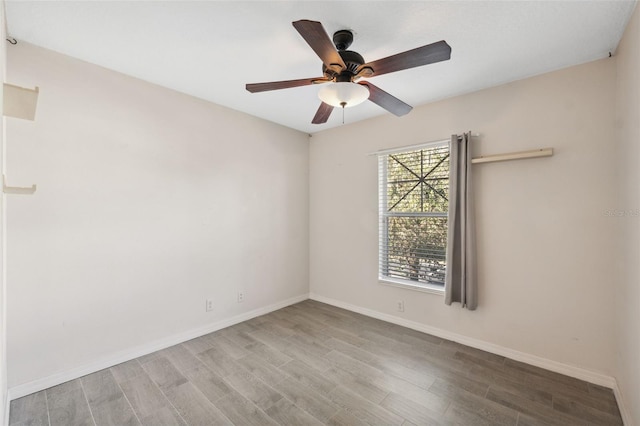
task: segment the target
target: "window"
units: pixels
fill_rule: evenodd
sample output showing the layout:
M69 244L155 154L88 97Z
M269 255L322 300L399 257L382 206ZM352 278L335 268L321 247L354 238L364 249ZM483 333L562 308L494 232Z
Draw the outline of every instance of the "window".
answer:
M449 149L448 142L420 147L407 151L379 155L379 279L384 282L440 290L444 289L446 266L447 221L449 180Z

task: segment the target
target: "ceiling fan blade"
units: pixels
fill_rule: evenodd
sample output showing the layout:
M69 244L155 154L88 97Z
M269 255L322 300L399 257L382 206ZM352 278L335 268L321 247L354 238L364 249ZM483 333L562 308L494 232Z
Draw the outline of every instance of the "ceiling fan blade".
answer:
M319 77L315 78L312 78L293 80L248 84L246 84L246 90L252 93L275 90L297 87L305 86L320 83L329 82L330 80L324 77Z
M333 106L327 104L323 102L322 102L315 115L312 121L312 124L321 124L326 123L330 115L333 110Z
M434 43L371 62L364 64L359 67L358 72L367 67L373 69L373 76L375 76L411 68L425 65L442 61L449 60L451 55L451 48L444 40Z
M390 112L397 116L402 116L408 114L414 108L393 96L374 85L368 82L359 82L358 84L368 87L370 93L369 100Z
M320 58L326 67L338 73L347 67L346 66L340 55L320 22L305 20L300 20L292 23L296 29L314 51Z

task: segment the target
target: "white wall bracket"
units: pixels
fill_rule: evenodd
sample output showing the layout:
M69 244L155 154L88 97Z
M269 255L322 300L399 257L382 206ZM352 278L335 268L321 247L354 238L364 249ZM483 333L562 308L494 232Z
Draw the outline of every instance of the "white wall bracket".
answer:
M2 178L3 182L3 192L6 194L13 194L30 195L35 193L36 191L36 186L35 184L30 187L11 187L6 185L6 178L3 174Z
M4 83L3 104L3 114L8 117L12 117L34 121L35 117L36 109L38 98L39 88L31 89L21 87L6 83Z

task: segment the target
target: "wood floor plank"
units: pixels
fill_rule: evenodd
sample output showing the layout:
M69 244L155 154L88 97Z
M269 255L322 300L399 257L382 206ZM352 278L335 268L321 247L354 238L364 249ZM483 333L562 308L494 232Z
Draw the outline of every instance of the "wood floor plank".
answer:
M595 398L607 401L615 404L616 402L615 396L612 389L606 387L588 383L588 393Z
M552 394L546 391L528 387L529 386L522 386L508 380L504 380L500 381L497 381L491 384L488 393L486 395L489 399L489 394L493 394L496 392L509 392L509 393L544 406L550 408L552 407Z
M215 404L235 425L252 426L274 426L279 425L275 421L254 404L236 392L232 392L219 400Z
M341 410L332 417L331 417L327 423L330 426L368 426L368 423L365 422L357 417L348 410L342 408Z
M159 352L162 356L165 356L181 373L201 366L204 364L200 360L183 345L179 344L163 350Z
M9 420L9 425L20 424L31 424L34 426L45 425L49 424L46 398L45 391L41 391L12 401L10 405Z
M615 398L611 399L600 395L596 396L589 392L577 391L568 391L564 388L558 388L553 394L553 398L559 397L574 403L580 404L611 415L618 417L621 415ZM612 394L614 393L610 390L608 391Z
M294 334L295 330L297 324L292 320L292 317L288 317L281 315L280 316L277 312L273 312L268 315L269 322L283 329L286 329L288 333Z
M445 340L439 337L432 335L419 331L412 329L403 327L399 333L405 336L409 336L416 339L422 340L422 341L437 345L441 345Z
M226 377L225 381L239 393L263 410L267 410L269 408L282 398L282 395L247 371L245 370L233 374Z
M50 398L56 395L68 392L73 390L77 390L82 388L81 379L75 379L50 388L46 389L47 398Z
M131 426L142 425L123 394L114 399L106 400L94 403L90 403L91 410L94 419L97 426Z
M276 390L285 396L297 406L304 410L320 421L325 423L341 408L325 396L299 382L293 378L289 378L275 386Z
M248 355L249 351L239 344L234 341L229 339L223 335L217 334L219 333L214 333L211 340L212 346L220 349L226 353L234 359L238 359Z
M249 331L237 327L243 324L238 324L235 326L229 327L225 329L219 331L220 335L224 336L235 343L243 347L257 342L257 340L249 335Z
M517 424L518 415L516 413L512 416L500 416L493 413L489 414L466 407L462 404L454 403L453 402L445 414L444 420L453 422L455 424L463 425L486 426L512 426Z
M182 343L185 348L193 354L196 355L206 351L212 347L210 338L206 335L204 336L198 337Z
M336 317L326 315L323 311L317 311L314 307L310 307L307 305L302 304L298 304L290 307L293 312L298 316L305 318L310 321L318 323L327 326L328 324L326 320L329 319L333 320Z
M143 419L153 416L155 412L170 405L164 395L147 374L143 372L143 374L139 374L126 381L121 382L120 385L129 402L133 408L138 418Z
M117 382L122 382L133 378L137 376L146 374L138 360L134 359L111 367L111 371L113 375Z
M452 399L463 397L466 392L470 393L480 397L484 397L489 389L489 385L485 382L480 381L473 378L462 376L456 373L451 373L444 378L442 377L437 378L429 388L430 391L439 395L447 396Z
M106 369L86 376L81 379L83 389L94 419L97 425L114 426L122 425L125 426L141 425L138 419L120 387L116 381L110 369Z
M591 424L598 425L622 425L622 418L618 415L616 416L593 407L565 397L554 395L553 400L553 409L562 413L568 414L572 416L583 420Z
M293 425L316 426L322 426L323 424L313 417L286 399L284 397L266 410L267 414L277 422L282 425Z
M252 354L243 358L242 358L237 361L242 367L261 380L273 386L281 382L289 377L288 373L281 369L275 367L257 354Z
M47 400L49 412L50 426L88 426L95 425L87 402L81 387L64 392L53 392L50 396L47 392Z
M83 377L81 379L82 386L83 388L89 404L96 404L117 399L124 395L109 368Z
M158 386L163 392L169 388L180 386L188 381L166 357L162 356L144 364L143 368L149 376Z
M242 371L242 367L230 356L220 349L213 347L203 352L197 354L198 358L210 369L223 378L229 375Z
M356 335L336 327L328 325L327 324L323 330L330 338L324 341L325 346L329 346L327 345L328 340L338 340L356 347L360 347L368 341Z
M273 335L285 339L293 335L293 331L287 328L280 325L270 317L267 316L264 322L260 326L260 330L268 332Z
M463 353L477 359L481 359L499 365L505 365L506 358L504 356L493 354L489 352L474 348L455 342L448 340L441 340L440 348L445 354L458 353Z
M330 338L324 344L334 350L324 357L340 365L341 360L344 362L350 362L348 358L358 361L362 365L381 371L384 371L384 361L374 353L359 347L335 338Z
M299 360L293 360L280 367L279 371L283 371L300 382L322 393L329 393L337 384L326 376L326 374L313 369Z
M270 364L276 367L279 367L293 359L280 351L260 342L256 342L246 346L248 353L247 357L251 354L257 355L260 358L265 362Z
M555 425L559 426L579 423L579 419L574 417L569 416L562 413L555 412L550 405L545 405L524 396L520 393L516 394L501 388L497 388L491 387L488 391L486 398L506 407L511 408L534 419L542 421L551 426Z
M365 399L378 405L389 393L388 389L381 388L372 383L368 377L353 373L338 367L331 368L324 372L324 375L333 382L351 391Z
M424 354L437 354L441 347L440 343L441 339L438 338L434 340L436 341L423 338L419 338L412 334L406 334L406 332L399 332L392 335L392 338L400 343L408 345L412 350L417 350Z
M358 348L349 347L345 344L338 344L336 349L329 353L325 358L335 366L358 375L370 378L380 376L387 372L393 370L392 364L396 364L394 361L388 362L379 359L371 353ZM427 389L436 378L430 377L424 384ZM409 375L418 376L418 372L411 371ZM409 371L405 367L401 367Z
M310 335L314 335L314 333L323 333L324 324L320 323L309 317L301 315L294 311L288 310L285 309L274 313L280 321L285 321L293 325L293 330L299 332L309 333Z
M366 422L373 426L379 426L402 425L404 418L388 410L377 404L372 403L361 397L355 393L341 386L338 386L328 394L329 398L337 405L344 409L348 410L357 417L362 419Z
M451 399L452 401L444 417L447 420L451 420L461 422L464 424L511 425L515 425L518 418L518 412L515 410L465 391L457 393L456 397Z
M388 410L417 425L437 425L442 424L440 420L449 405L449 401L442 399L439 404L430 403L434 409L427 408L425 405L414 402L398 394L391 393L379 404Z
M227 383L219 376L204 365L200 365L190 370L184 371L184 376L212 402L214 402L228 394L231 390Z
M164 392L167 398L175 408L188 425L208 425L233 426L233 424L217 407L189 382L186 382L179 385L165 388Z
M318 357L323 357L332 350L321 343L312 338L306 338L300 335L293 335L288 338L288 342L292 342L292 345L296 345L307 352L312 354Z
M526 374L526 377L532 377L544 379L548 381L561 384L574 390L580 392L588 393L589 389L588 383L584 381L571 377L547 370L510 359L506 359L504 365L507 368L522 372Z
M285 337L278 336L271 333L265 329L258 329L253 331L248 335L256 340L276 350L280 351L284 351L290 344Z
M381 388L402 396L414 402L429 408L434 409L430 404L439 404L442 399L448 400L448 398L444 395L437 394L392 375L389 375L384 373L380 376L368 377L374 384Z
M151 414L147 416L140 419L143 426L186 426L185 422L182 418L172 406L167 406L159 409L155 411Z
M141 365L154 359L160 356L163 356L162 349L161 351L157 351L137 358L138 361Z
M293 334L289 338L290 341L301 341L308 344L317 344L323 347L323 342L332 337L321 331L303 324L297 324L292 328Z
M435 379L432 371L423 371L414 369L403 365L391 358L385 358L378 362L375 366L384 372L398 377L425 389L429 389Z
M475 354L470 354L464 351L456 351L450 359L462 361L466 364L470 364L477 365L489 368L493 368L504 369L504 360L500 361L499 358L495 359L478 356Z
M291 358L301 361L313 368L320 371L324 371L328 369L333 365L323 357L308 351L303 347L299 345L295 344L291 344L282 351Z

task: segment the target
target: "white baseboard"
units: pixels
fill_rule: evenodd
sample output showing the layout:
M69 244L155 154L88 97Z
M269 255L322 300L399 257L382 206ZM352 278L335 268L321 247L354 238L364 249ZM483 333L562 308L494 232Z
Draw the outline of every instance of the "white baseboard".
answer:
M381 320L399 325L459 343L528 364L612 389L616 388L616 382L613 377L578 367L565 364L484 341L405 319L347 303L315 294L311 292L308 298Z
M634 424L633 420L632 420L630 412L629 412L622 393L619 388L617 382L613 389L614 395L616 399L621 415L623 422L624 426L633 426Z
M200 328L190 330L124 351L118 352L73 369L54 374L28 383L12 387L8 391L7 404L13 400L57 385L113 366L189 340L251 319L308 299L308 294L303 294L292 298L212 323ZM9 415L7 410L5 416Z

